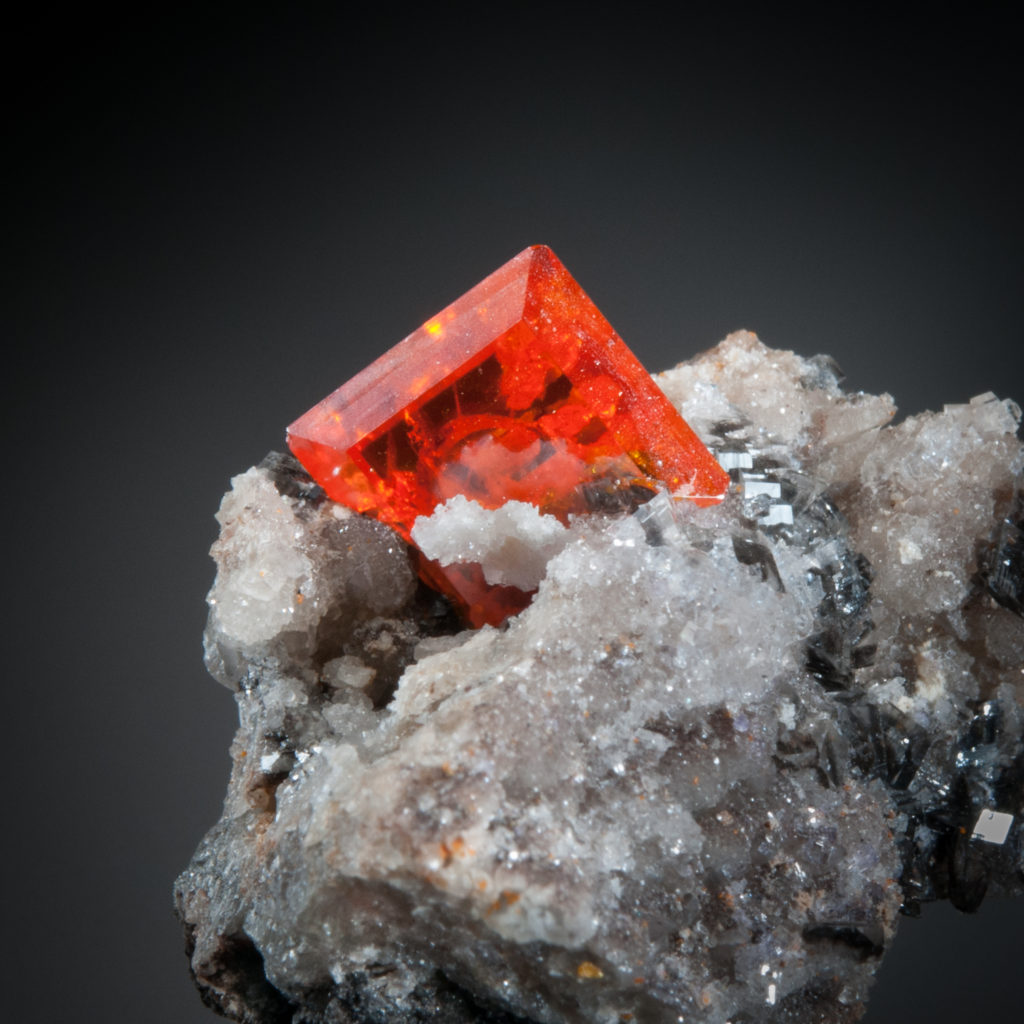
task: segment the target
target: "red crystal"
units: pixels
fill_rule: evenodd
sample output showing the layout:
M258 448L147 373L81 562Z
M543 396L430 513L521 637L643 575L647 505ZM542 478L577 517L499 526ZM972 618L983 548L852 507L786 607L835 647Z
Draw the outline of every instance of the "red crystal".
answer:
M414 521L458 493L494 509L510 499L529 502L565 521L570 513L586 511L595 494L656 488L655 480L702 505L721 500L730 482L726 474L550 249L535 245L523 251L293 423L288 431L289 447L331 499L392 525L408 542ZM511 587L489 586L475 566L439 566L421 559L421 574L450 595L472 624L498 623L527 604L530 596Z

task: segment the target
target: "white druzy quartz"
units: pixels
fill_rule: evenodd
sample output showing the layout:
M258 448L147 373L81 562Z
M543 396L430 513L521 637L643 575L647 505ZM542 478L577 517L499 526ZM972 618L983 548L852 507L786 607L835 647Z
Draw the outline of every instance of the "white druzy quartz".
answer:
M903 911L937 898L972 911L987 892L1018 893L1024 885L1024 672L1024 543L1018 406L990 395L896 423L891 398L843 392L831 362L772 350L744 331L658 380L735 482L721 505L702 509L662 491L631 511L576 516L566 525L517 501L492 511L458 496L417 522L412 536L425 555L442 563L480 563L487 581L536 592L531 605L500 628L464 629L443 600L416 580L405 544L389 529L332 505L286 456L236 477L222 507L205 651L212 674L234 690L241 714L224 814L176 885L194 973L206 1001L236 1021L357 1022L715 1022L853 1022L861 1016L871 980Z
M548 561L563 548L567 540L567 530L554 515L541 515L536 506L520 501L509 501L497 510L489 510L462 495L457 495L437 507L432 515L418 517L411 531L414 542L426 557L442 564L477 563L482 567L486 581L493 585L511 585L526 591L533 591L544 577Z

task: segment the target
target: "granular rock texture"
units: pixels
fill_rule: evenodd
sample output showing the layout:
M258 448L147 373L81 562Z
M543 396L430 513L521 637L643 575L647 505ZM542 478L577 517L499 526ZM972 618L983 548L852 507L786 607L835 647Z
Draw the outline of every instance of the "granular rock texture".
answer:
M463 629L445 601L416 580L404 542L386 527L332 504L289 457L275 455L235 480L222 505L206 650L210 672L235 691L241 714L224 814L177 883L176 899L202 998L232 1019L249 1022L842 1022L858 1020L874 972L902 913L940 897L974 910L986 895L1024 892L1024 516L1017 406L989 395L894 425L891 399L843 392L828 359L803 359L740 333L658 381L735 481L722 505L701 509L663 494L553 524L512 502L494 513L461 499L416 524L429 556L482 563L486 577L538 588L531 605L501 628Z

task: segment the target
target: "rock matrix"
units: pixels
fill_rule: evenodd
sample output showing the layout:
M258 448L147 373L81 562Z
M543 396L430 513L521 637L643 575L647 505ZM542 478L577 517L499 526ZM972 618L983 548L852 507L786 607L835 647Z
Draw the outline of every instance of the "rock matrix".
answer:
M990 395L896 423L890 397L844 393L832 362L769 349L745 331L658 378L661 388L733 478L723 503L703 509L660 492L636 507L600 508L562 523L513 502L496 511L455 499L417 523L415 535L428 556L481 565L486 578L537 592L504 626L466 630L445 600L416 579L405 542L388 527L331 503L290 456L275 455L235 479L222 504L205 649L210 673L234 691L240 716L224 813L177 882L176 897L196 981L207 1004L244 1023L579 1022L855 1022L901 914L940 898L970 912L988 895L1024 891L1024 449L1017 437L1020 408Z

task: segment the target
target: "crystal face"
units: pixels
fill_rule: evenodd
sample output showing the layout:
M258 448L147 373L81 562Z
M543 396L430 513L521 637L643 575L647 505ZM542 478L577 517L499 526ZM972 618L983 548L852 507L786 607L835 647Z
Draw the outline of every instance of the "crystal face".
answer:
M550 249L537 245L523 251L291 425L287 443L331 499L383 521L411 541L414 522L458 494L492 510L510 501L527 502L567 523L570 514L637 501L654 493L658 483L700 504L718 503L730 485L728 476ZM472 624L497 623L528 604L529 594L514 586L489 584L474 565L443 566L421 559L421 574L452 597Z

